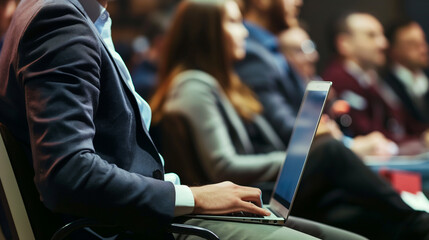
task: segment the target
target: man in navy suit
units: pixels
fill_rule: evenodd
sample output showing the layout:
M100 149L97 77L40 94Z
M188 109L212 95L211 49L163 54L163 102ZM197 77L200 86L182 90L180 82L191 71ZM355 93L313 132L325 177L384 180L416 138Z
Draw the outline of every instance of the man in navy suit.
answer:
M245 211L265 215L269 213L259 207L261 194L259 189L239 186L229 182L190 188L179 184L177 175L164 173L163 162L148 133L151 117L150 107L135 91L128 71L119 54L115 51L111 37L111 20L106 9L108 0L23 0L18 7L7 34L0 60L0 122L6 125L14 136L25 146L27 155L32 161L35 173L34 180L42 202L52 211L67 215L92 218L105 222L111 222L126 226L144 239L162 239L172 237L165 232L173 217L191 213L221 214L239 211ZM192 219L187 222L209 228L225 239L249 238L258 239L269 236L275 239L312 239L312 237L287 227L220 222ZM317 236L335 236L339 239L360 237L337 229L315 224L309 221L290 219L287 224L305 231L309 229Z
M262 214L266 212L248 201L259 202L260 190L236 186L230 182L195 188L179 185L164 180L163 160L158 153L148 133L150 121L150 108L134 91L129 74L119 56L114 50L110 35L110 19L106 10L107 0L92 1L62 0L55 1L25 0L20 3L7 35L0 60L0 119L21 142L30 147L27 153L32 159L35 172L35 182L44 204L51 210L71 215L88 217L125 224L136 230L146 225L149 234L163 233L174 216L193 212L225 213L241 209Z
M285 15L285 5L280 1L265 1L266 4L257 4L253 2L264 2L262 1L244 0L244 8L245 26L249 32L249 36L246 42L246 57L236 65L236 69L242 81L248 85L258 96L264 107L264 116L278 133L287 146L298 110L304 94L304 86L302 81L296 73L289 65L279 50L277 39L275 35L286 29L288 27ZM293 0L288 2L297 2L293 7L298 9L302 1Z

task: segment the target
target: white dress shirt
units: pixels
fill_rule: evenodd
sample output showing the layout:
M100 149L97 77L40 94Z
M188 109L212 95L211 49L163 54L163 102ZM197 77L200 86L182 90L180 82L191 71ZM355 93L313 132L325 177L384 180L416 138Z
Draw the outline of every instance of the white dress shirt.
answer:
M395 64L393 67L393 71L394 73L405 87L407 92L414 98L420 98L424 96L427 92L429 88L429 82L428 78L423 71L419 71L416 73L411 72L410 70L399 64Z

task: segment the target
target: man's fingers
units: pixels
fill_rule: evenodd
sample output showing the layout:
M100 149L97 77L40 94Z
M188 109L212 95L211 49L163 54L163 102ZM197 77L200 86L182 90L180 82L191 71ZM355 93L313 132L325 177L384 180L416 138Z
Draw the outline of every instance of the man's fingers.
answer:
M260 207L262 206L262 193L260 189L254 188L249 188L247 189L243 189L239 197L244 201L252 202L256 205Z
M240 186L240 191L244 198L247 195L256 196L260 196L262 192L261 191L259 188L249 187L244 186Z
M261 190L257 188L247 187L237 185L231 182L221 182L223 183L209 185L198 187L191 187L191 190L194 196L195 204L194 213L222 214L240 211L245 211L261 215L269 215L269 212L257 206L262 206L261 195Z
M259 196L255 196L242 198L243 201L250 202L255 205L259 207L262 207L263 203L262 202L261 195L257 195Z
M265 216L269 216L270 214L271 213L267 210L257 206L251 202L249 202L243 201L242 204L243 204L243 208L242 211L249 212L256 214Z

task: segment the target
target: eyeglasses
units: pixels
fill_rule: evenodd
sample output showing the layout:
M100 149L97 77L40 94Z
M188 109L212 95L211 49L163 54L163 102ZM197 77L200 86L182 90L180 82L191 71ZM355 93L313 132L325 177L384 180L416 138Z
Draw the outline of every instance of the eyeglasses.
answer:
M301 44L301 51L305 54L307 55L312 54L317 51L316 48L316 47L315 43L311 40L306 40L302 43Z
M296 54L300 54L309 55L313 54L317 52L316 45L312 40L305 40L298 46L284 46L283 45L282 50L286 52L290 52Z

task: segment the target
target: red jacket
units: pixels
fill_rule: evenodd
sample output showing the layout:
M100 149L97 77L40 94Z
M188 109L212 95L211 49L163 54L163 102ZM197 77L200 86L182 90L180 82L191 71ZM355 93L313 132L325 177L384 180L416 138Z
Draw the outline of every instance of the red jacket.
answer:
M347 72L342 61L338 58L329 65L322 76L324 80L333 82L333 86L338 97L347 101L351 107L348 116L340 116L344 119L340 123L347 133L351 136L364 135L374 131L379 131L389 138L396 142L401 142L416 137L417 133L412 133L408 131L406 125L410 118L404 111L403 106L398 106L394 108L390 107L381 95L377 87L369 86L362 86L357 79ZM352 123L345 121L349 115Z

